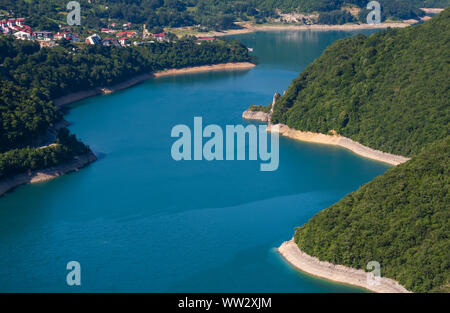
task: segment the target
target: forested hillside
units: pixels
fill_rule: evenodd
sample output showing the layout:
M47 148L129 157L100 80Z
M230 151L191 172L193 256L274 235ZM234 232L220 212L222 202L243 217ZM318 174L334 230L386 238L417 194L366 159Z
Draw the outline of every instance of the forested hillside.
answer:
M175 43L160 43L143 46L122 48L118 47L86 46L79 48L70 45L39 49L39 44L28 41L15 40L11 37L0 37L0 178L34 169L55 165L72 157L88 149L71 136L63 129L58 135L60 146L41 149L35 148L42 143L55 122L61 118L61 114L52 103L53 99L75 92L112 85L121 82L139 74L152 72L169 68L177 68L230 62L251 61L247 48L238 42L229 40L216 40L198 45L195 38L180 39Z
M365 269L368 262L375 261L380 263L382 276L395 279L409 290L417 292L442 291L450 291L450 161L450 136L423 148L422 152L408 162L391 169L332 206L318 213L305 225L296 230L295 241L303 251L322 260L358 268Z
M295 129L326 133L332 130L372 148L406 156L412 156L421 150L423 146L448 135L450 130L449 80L450 66L450 10L446 9L442 14L423 24L403 29L389 29L367 37L362 35L338 41L326 49L323 54L295 79L277 103L272 118L272 123L283 123Z
M306 224L296 230L294 238L300 249L321 260L365 270L368 261L380 262L382 276L394 279L411 291L420 292L450 292L450 117L449 87L450 59L450 8L428 22L405 29L387 30L367 37L363 36L341 40L332 45L293 82L285 94L277 103L272 119L272 123L285 123L296 129L326 133L332 130L376 149L411 156L411 160L390 170L328 208L317 214Z
M82 10L82 25L93 28L107 27L109 21L130 22L136 24L146 24L149 29L156 27L175 27L196 25L200 24L211 29L224 29L236 27L235 21L246 21L265 22L268 18L277 17L277 10L286 13L300 12L305 13L318 12L322 13L339 10L343 7L354 6L364 9L369 1L363 0L300 0L296 1L288 0L152 0L99 0L93 1L79 0ZM30 17L31 27L50 30L57 30L59 24L65 24L66 0L36 0L32 1L20 0L0 0L0 10L7 12L13 12L15 16ZM426 7L446 7L450 5L450 0L379 0L382 6L382 19L403 19L416 18L424 13L417 8ZM365 17L361 20L365 23Z

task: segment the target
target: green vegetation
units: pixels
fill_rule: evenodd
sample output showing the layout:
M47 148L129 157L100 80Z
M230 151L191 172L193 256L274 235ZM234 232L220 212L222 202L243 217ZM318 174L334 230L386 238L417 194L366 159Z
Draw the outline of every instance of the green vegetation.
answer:
M339 25L344 24L352 22L355 22L355 19L349 12L341 10L336 10L328 12L322 13L319 15L318 24Z
M80 155L90 152L89 148L75 138L75 134L70 136L67 129L63 129L59 132L56 144L41 148L30 148L14 149L1 154L0 155L0 179L10 177L21 173L25 173L29 170L33 171L34 170L46 168L53 166L72 160L74 156Z
M420 151L423 146L448 135L450 130L450 108L448 100L449 88L448 74L450 70L450 43L448 39L450 35L449 10L447 10L427 23L404 29L389 29L367 37L362 35L341 40L328 47L320 57L295 79L283 97L277 103L271 120L275 123L283 123L295 129L324 133L334 130L343 135L372 148L400 155L411 156Z
M91 28L108 27L109 21L128 22L139 25L146 24L149 30L155 27L173 27L201 25L210 29L225 29L236 28L235 21L253 21L257 23L265 22L270 18L277 17L277 9L284 13L302 12L307 13L318 12L322 13L339 10L344 6L353 5L364 9L369 0L241 0L222 1L218 0L99 0L93 1L79 0L82 8L82 25ZM17 16L30 17L30 27L51 30L58 30L58 24L65 24L66 0L37 0L33 1L21 0L0 0L0 10L12 12ZM446 7L450 5L450 0L379 0L383 9L382 20L390 18L401 19L416 18L424 13L417 9L423 7ZM361 20L365 23L366 13Z
M30 41L15 40L11 37L0 37L0 178L16 174L22 171L55 165L88 150L85 146L66 134L59 135L59 145L42 149L36 148L46 141L46 134L61 117L61 113L55 108L51 100L74 92L112 85L131 78L136 75L171 68L178 68L230 62L251 61L247 48L238 42L226 39L197 44L196 39L189 37L170 43L156 43L143 46L126 48L95 46L84 46L77 50L71 45L40 49L38 44Z
M259 105L251 105L248 110L253 111L261 111L267 113L271 112L270 111L270 104L269 106Z
M5 51L12 52L0 54L0 63L3 62L5 66L0 72L16 85L28 88L43 88L51 99L82 90L90 89L94 86L108 86L122 81L138 74L153 72L169 68L179 68L229 62L251 61L246 47L236 41L225 39L218 39L212 42L204 42L199 46L194 37L179 39L176 43L166 43L150 44L143 46L125 48L117 47L87 46L76 52L70 51L70 47L66 48L60 47L39 49L39 44L27 43L28 51L20 53L24 43L10 39L0 39L0 46L6 46Z
M404 29L388 30L372 35L340 40L331 46L294 81L275 107L271 122L284 123L296 129L325 133L332 130L371 147L389 152L410 156L411 160L390 170L323 211L318 213L306 224L296 230L294 238L300 249L321 260L365 270L368 262L375 260L381 264L382 276L395 279L408 289L417 292L449 292L450 268L450 128L449 81L450 63L450 8L428 22Z
M332 206L318 213L305 225L297 229L294 240L304 252L333 263L364 269L369 261L375 260L380 263L382 276L393 278L409 290L416 292L443 291L450 281L450 213L449 207L450 199L450 136L423 148L422 152L408 162L391 169Z

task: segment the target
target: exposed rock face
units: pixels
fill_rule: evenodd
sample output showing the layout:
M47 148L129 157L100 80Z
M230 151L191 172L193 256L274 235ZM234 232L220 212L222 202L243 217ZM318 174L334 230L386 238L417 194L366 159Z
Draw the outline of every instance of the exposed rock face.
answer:
M256 111L248 110L244 111L242 115L243 119L252 120L258 120L258 121L271 123L270 121L276 101L280 98L280 94L279 93L275 93L273 99L271 107L270 112L268 113L261 111Z
M261 111L256 111L246 110L245 112L244 110L242 117L247 120L257 120L263 122L268 122L268 118L269 114Z
M274 107L276 103L281 96L277 91L274 95L270 111L268 118L269 126L271 123L271 117L273 113L274 109Z

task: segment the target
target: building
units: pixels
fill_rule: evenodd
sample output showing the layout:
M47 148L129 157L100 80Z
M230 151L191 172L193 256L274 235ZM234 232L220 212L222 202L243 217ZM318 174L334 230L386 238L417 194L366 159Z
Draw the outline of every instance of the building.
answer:
M198 42L207 41L213 41L216 39L212 37L205 37L203 38L198 38L197 40Z
M35 31L34 33L37 38L37 39L46 40L48 41L49 40L53 39L53 33L49 31Z
M128 37L121 37L123 38L119 38L118 41L122 47L129 45L130 42L129 41Z
M137 36L137 33L135 32L118 32L116 35L116 37L123 37L132 38Z
M67 40L74 41L78 41L78 36L71 33L65 32L63 33L58 33L54 35L54 39L57 40L65 39Z
M16 19L16 25L19 26L23 26L24 24L25 19L23 18L20 18Z
M107 37L102 40L102 45L105 46L113 46L120 47L120 45L118 41L116 39Z
M32 35L30 33L22 31L20 31L15 33L14 32L14 37L15 35L16 39L26 40L30 40L32 39Z
M31 28L24 23L25 19L23 18L19 18L17 19L1 20L0 23L0 32L4 34L8 34L15 33L21 31L27 32L31 35L32 33Z
M86 44L95 45L101 44L102 42L102 41L101 37L96 34L94 34L86 38Z
M103 33L114 34L116 31L112 29L106 28L102 28L101 31Z
M57 44L53 41L39 41L40 46L41 48L46 47L53 47Z
M164 32L157 34L153 34L152 36L159 42L164 42L164 41L168 42L169 40L165 35L165 33Z

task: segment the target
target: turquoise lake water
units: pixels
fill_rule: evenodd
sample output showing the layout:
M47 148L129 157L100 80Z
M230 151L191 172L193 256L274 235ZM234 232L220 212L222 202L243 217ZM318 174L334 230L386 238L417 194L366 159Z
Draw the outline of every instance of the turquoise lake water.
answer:
M178 124L193 125L193 116L203 116L203 124L248 124L240 117L249 104L269 104L275 91L283 92L294 78L330 44L337 39L369 31L345 32L298 31L257 33L236 36L254 50L261 64L249 71L208 73L153 79L132 88L109 95L87 99L73 105L65 118L71 123L70 130L90 146L99 157L98 161L77 172L48 182L22 186L0 199L0 291L121 292L353 292L362 290L311 277L291 268L277 253L275 248L292 237L295 227L306 223L313 215L387 170L389 166L360 157L342 148L298 142L280 137L280 161L278 170L273 172L259 172L260 161L173 161L170 152L174 139L170 137L172 127ZM81 264L81 286L69 287L66 283L66 264L73 259Z

